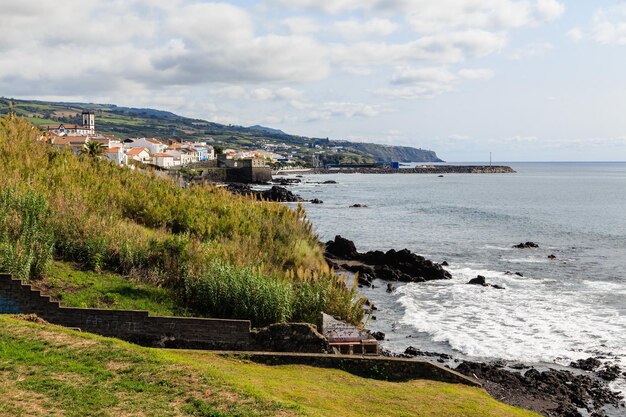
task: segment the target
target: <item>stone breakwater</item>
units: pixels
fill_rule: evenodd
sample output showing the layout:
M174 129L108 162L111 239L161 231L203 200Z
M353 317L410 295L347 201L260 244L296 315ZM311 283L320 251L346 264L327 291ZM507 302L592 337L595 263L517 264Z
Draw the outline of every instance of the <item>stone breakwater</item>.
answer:
M348 168L332 169L318 168L311 171L310 173L317 174L356 173L383 174L492 174L513 173L517 172L508 166L491 166L469 165L423 165L412 168L393 169L389 168Z

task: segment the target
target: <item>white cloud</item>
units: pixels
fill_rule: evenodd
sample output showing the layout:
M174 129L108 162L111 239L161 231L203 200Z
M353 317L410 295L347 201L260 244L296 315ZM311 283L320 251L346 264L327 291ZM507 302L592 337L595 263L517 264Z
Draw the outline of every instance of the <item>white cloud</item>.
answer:
M380 42L361 42L350 45L343 44L334 46L332 50L333 61L340 66L350 68L394 64L402 64L410 62L424 62L450 64L462 62L470 58L483 57L491 54L501 49L506 43L506 35L502 33L493 33L485 31L465 31L426 36L411 42L396 44Z
M328 120L332 118L340 118L347 119L357 117L367 117L365 118L376 117L382 113L390 111L387 107L379 104L374 105L370 104L343 101L341 102L333 101L318 103L307 101L297 100L293 100L289 102L293 108L306 114L306 121L313 121Z
M384 37L392 34L398 29L398 25L390 20L378 18L363 21L355 19L345 20L338 21L334 23L334 30L342 36L349 39L355 39L371 37Z
M557 19L564 13L565 9L564 5L560 2L556 0L537 0L536 5L536 12L539 19L543 21L552 21Z
M581 41L584 37L584 32L579 28L575 27L570 30L566 34L568 38L575 42L577 42Z
M592 19L591 32L593 39L599 43L608 44L626 45L626 4L622 4L608 9L600 9L595 12Z
M432 98L448 92L454 91L458 84L464 80L487 80L493 77L494 73L492 70L484 68L464 68L455 73L451 71L448 67L443 66L441 67L429 67L417 68L403 67L397 68L391 80L392 87L379 89L375 90L375 93L390 97L410 100L417 99Z
M484 68L467 68L459 70L458 74L460 78L470 80L487 80L492 78L495 74L493 70Z
M548 42L534 42L517 49L510 55L510 58L514 60L522 60L526 58L540 56L544 55L555 48L554 45Z
M405 15L416 32L421 33L436 33L451 30L476 29L499 30L518 27L552 21L561 16L565 10L562 2L555 0L537 0L533 2L525 0L364 0L269 0L269 2L293 9L313 9L332 14L338 14L358 11L375 15Z
M292 17L283 19L282 24L287 27L290 33L297 35L303 35L316 33L321 30L321 25L315 20L311 18L305 17Z

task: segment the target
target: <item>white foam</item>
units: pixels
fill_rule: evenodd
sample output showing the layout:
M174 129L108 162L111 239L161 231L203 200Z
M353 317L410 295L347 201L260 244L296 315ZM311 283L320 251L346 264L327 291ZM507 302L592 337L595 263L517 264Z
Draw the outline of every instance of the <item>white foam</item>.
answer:
M471 357L482 358L497 358L528 362L558 362L567 365L570 361L587 358L601 352L610 352L620 358L626 358L626 317L620 315L618 311L601 303L601 293L596 301L588 292L577 291L575 287L562 284L555 286L554 281L517 277L486 269L449 268L455 278L451 280L416 284L409 284L398 289L399 301L406 311L399 323L412 326L416 331L428 333L435 342L445 342L454 350ZM506 286L506 291L465 284L476 275L484 275L488 282Z
M545 263L550 262L550 260L544 257L532 256L531 257L521 258L519 258L505 259L505 261L513 263Z

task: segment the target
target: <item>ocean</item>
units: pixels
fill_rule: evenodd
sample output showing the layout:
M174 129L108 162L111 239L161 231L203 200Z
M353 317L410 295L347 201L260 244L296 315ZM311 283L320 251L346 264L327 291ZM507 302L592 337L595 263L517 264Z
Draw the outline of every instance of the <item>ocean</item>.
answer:
M399 285L394 294L385 293L386 283L375 282L378 288L360 290L379 308L367 324L370 329L385 332L383 347L399 354L409 345L422 350L452 354L455 358L482 361L501 359L545 366L567 365L574 360L600 356L626 367L626 163L510 163L516 174L448 174L443 176L418 174L356 174L304 175L302 183L290 188L305 199L321 198L325 204L305 204L309 219L323 242L339 235L354 241L359 251L407 248L436 262L448 261L453 280ZM503 290L465 284L480 273L489 282L507 287ZM514 249L512 245L528 241L537 242L538 249ZM626 382L621 378L613 387L626 392ZM349 208L354 203L365 204L368 208ZM327 180L335 180L338 184L318 184Z

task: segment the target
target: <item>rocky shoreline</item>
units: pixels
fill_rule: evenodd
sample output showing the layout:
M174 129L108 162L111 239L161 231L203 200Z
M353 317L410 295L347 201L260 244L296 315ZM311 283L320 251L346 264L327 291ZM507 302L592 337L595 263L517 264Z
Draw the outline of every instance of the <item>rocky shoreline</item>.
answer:
M478 379L488 393L501 402L531 410L548 417L603 417L608 415L602 410L607 407L624 408L623 396L609 388L608 383L618 378L626 378L626 372L613 363L603 363L595 357L570 364L570 368L560 367L555 369L547 365L539 370L530 365L518 362L514 363L498 360L487 363L464 361L444 353L422 351L412 346L407 346L406 350L398 355L384 350L383 355L409 358L418 356L432 359L471 377ZM398 250L358 252L353 241L337 236L325 244L325 256L329 265L339 271L354 273L360 287L376 288L374 283L377 279L386 282L386 288L380 290L392 293L398 283L415 283L453 278L443 267L448 263L435 263L406 249ZM305 200L283 187L299 183L300 179L275 179L273 188L262 191L253 190L247 185L231 185L227 188L236 194L251 195L259 199L286 202L301 202ZM503 290L505 288L487 283L481 275L467 283ZM537 248L536 243L526 242L512 246L518 249ZM372 336L381 341L385 339L383 332L371 332ZM366 306L370 314L378 308L367 300ZM524 276L519 272L514 273L519 276Z
M608 415L603 411L605 407L624 408L623 396L609 388L608 383L619 378L626 378L626 371L611 363L603 363L595 357L571 363L569 368L556 369L547 366L539 370L528 364L498 360L486 363L459 360L448 354L433 352L424 352L409 345L401 355L383 351L384 355L408 358L417 357L427 357L480 381L486 391L499 401L533 411L548 417L602 417ZM372 287L375 279L387 281L387 292L394 292L394 283L419 282L453 278L443 267L446 263L438 264L411 252L407 249L359 253L353 241L337 236L325 245L325 255L329 265L340 271L354 272L360 286ZM490 286L480 276L466 284ZM385 335L381 332L370 332L378 340L385 340ZM368 300L365 305L372 311L377 308Z

